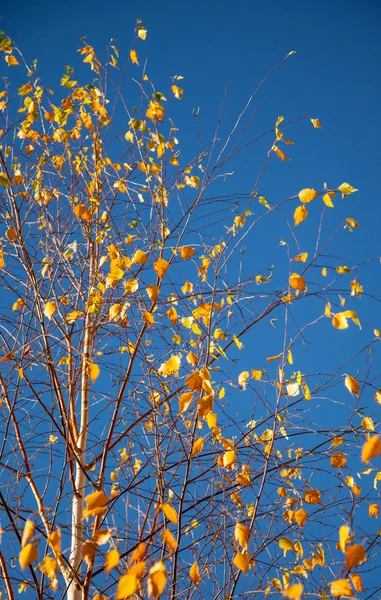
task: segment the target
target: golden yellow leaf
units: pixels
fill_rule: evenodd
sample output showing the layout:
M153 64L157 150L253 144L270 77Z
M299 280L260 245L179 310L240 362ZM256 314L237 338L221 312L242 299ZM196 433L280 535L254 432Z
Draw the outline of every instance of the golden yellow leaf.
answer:
M181 414L187 410L191 403L193 397L193 393L191 392L186 392L182 394L181 394L179 398L179 414Z
M155 302L158 296L159 292L159 288L155 285L151 285L146 288L147 293L149 297L152 302Z
M339 549L343 552L345 552L347 542L351 540L350 532L350 528L346 525L342 525L339 530Z
M103 530L98 530L94 533L93 537L93 541L98 545L103 545L107 543L110 539L112 534L110 530L106 529L101 529Z
M15 66L19 65L19 61L17 59L14 55L6 55L5 58L6 63L7 61L8 66Z
M197 371L195 371L186 377L186 383L188 387L191 391L201 391L203 383L203 379Z
M323 195L323 201L326 206L332 208L334 208L334 205L331 199L331 197L329 193L327 193Z
M166 568L163 562L160 561L155 563L149 571L148 578L148 595L157 598L161 595L164 589L166 584L167 574Z
M284 589L283 594L288 600L300 600L303 594L304 588L302 584L298 583L296 584L291 585Z
M312 490L306 490L304 493L304 501L308 504L317 504L322 505L321 499L320 496L320 491L311 489Z
M108 511L106 506L108 502L108 498L106 494L101 491L97 491L85 497L86 507L84 513L85 518L92 516L103 515Z
M370 503L368 511L369 517L373 517L378 518L379 516L379 505L376 503Z
M146 311L142 314L142 317L143 321L149 325L149 326L154 327L154 322L155 324L154 317L150 312Z
M307 188L302 190L298 193L300 201L304 204L310 202L319 195L315 190L310 188Z
M200 181L200 179L198 176L192 175L194 176L185 176L184 181L185 185L186 185L193 188L198 189Z
M308 513L303 508L299 508L294 514L294 516L295 520L299 527L303 527L303 526L305 522L308 517Z
M297 262L301 262L305 263L306 262L308 258L308 254L306 251L295 256L294 259Z
M166 503L165 503L161 505L161 509L164 513L168 520L175 525L177 524L178 520L178 516L176 510L170 505Z
M350 217L349 217L345 219L349 224L351 227L355 228L359 228L360 226L360 224L352 218Z
M294 215L294 225L296 226L303 222L307 217L308 216L308 212L307 208L303 205L299 205L295 210Z
M34 522L29 519L28 518L25 522L21 545L23 548L29 540L30 540L33 535L35 530L35 526Z
M381 391L379 390L377 390L375 394L374 399L378 404L381 404Z
M166 362L161 365L159 369L159 372L162 376L167 377L173 375L178 376L178 374L181 362L181 357L178 355L172 355Z
M140 584L138 579L135 575L131 575L127 573L127 574L122 576L119 581L117 590L116 595L116 600L124 600L131 597L133 595L139 590Z
M177 323L178 319L178 315L176 310L174 306L172 306L166 313L166 314L170 321L172 325L175 325Z
M338 189L342 194L342 198L345 198L346 196L358 191L358 190L349 184L345 182L338 187Z
M236 458L236 454L234 450L229 450L223 454L223 467L226 468L231 468L232 466L235 462Z
M141 250L137 250L134 255L132 259L132 264L144 265L147 261L148 257L146 253L145 252Z
M364 417L361 422L362 427L368 431L372 431L372 433L375 429L373 421L371 417Z
M65 319L65 323L69 324L73 324L83 313L83 311L79 310L75 310L69 313L68 313Z
M253 369L251 371L251 378L255 380L261 380L262 375L262 371L261 370L257 370Z
M145 543L141 541L135 550L132 554L128 561L130 564L134 562L140 561L145 556L147 547Z
M346 465L346 457L341 453L336 453L330 457L330 463L332 467L337 468L345 467Z
M130 58L133 64L135 64L139 66L138 58L136 50L130 50Z
M61 533L60 529L58 529L51 533L50 533L48 541L55 555L58 557L61 555Z
M349 579L341 579L335 581L331 583L331 587L330 591L332 596L339 597L353 597L353 592L350 583Z
M332 320L332 324L335 328L340 329L344 329L348 328L348 318L352 319L353 322L360 327L360 322L355 311L349 310L343 312L334 314ZM326 315L329 316L331 315Z
M203 438L199 438L193 442L192 448L191 455L194 456L200 453L203 449L205 443L205 439Z
M183 95L183 89L175 85L172 85L171 89L174 95L177 99L181 99Z
M274 145L272 148L272 149L276 154L282 161L287 160L287 156L286 155L278 146Z
M174 537L171 532L167 529L164 529L163 533L162 531L162 536L165 542L168 549L169 554L172 554L177 547L178 545Z
M53 302L47 302L44 307L44 313L46 317L50 320L52 319L53 315L57 308L56 304Z
M105 558L105 569L106 573L108 573L119 564L120 557L119 553L117 549L111 549L106 553Z
M190 568L189 573L190 578L194 584L194 585L198 585L198 584L201 580L198 564L197 562L194 562Z
M43 560L38 566L42 573L46 576L51 580L55 578L55 575L58 571L58 567L57 560L54 558L50 556L46 556Z
M286 537L284 537L279 540L279 546L284 552L284 556L286 556L287 552L290 551L294 551L294 545L292 541L288 538Z
M183 246L185 247L180 247L180 253L181 257L185 260L192 258L195 253L195 249L191 247L187 247Z
M233 560L233 564L241 571L246 574L249 567L250 562L249 555L245 552L238 552L235 556Z
M379 435L374 436L369 438L365 443L362 448L362 462L367 462L378 456L381 452L381 441Z
M137 28L138 37L143 40L145 40L147 35L147 29L144 28L146 27L141 26Z
M234 533L234 539L241 545L243 549L247 551L248 549L248 542L249 538L250 530L249 526L239 523L238 522L235 526Z
M349 391L352 394L358 397L359 398L360 397L359 392L359 385L358 381L349 375L348 374L345 378L345 386Z
M240 342L240 341L236 335L234 335L233 338L233 340L238 348L241 350L244 346L242 342Z
M33 562L38 559L38 550L35 544L29 543L24 546L19 555L19 561L21 569L23 570L29 566Z
M306 291L306 286L305 281L303 277L296 273L292 273L290 276L289 281L289 285L294 289L301 291Z
M97 364L93 363L89 363L91 364L88 364L88 373L92 383L95 383L100 373L100 368Z
M146 568L146 564L145 561L141 561L143 562L137 562L136 564L129 568L128 573L129 575L133 575L137 577L139 580L144 576Z
M155 271L160 279L163 278L169 266L169 262L162 258L159 258L158 260L154 262L153 266Z
M321 128L321 126L320 122L318 118L311 118L311 122L314 128Z
M345 550L345 556L346 560L345 569L348 570L362 563L366 560L366 556L364 547L360 543L355 545L347 546Z
M355 590L359 592L364 592L363 584L362 583L362 579L360 574L351 574L350 577L352 584Z

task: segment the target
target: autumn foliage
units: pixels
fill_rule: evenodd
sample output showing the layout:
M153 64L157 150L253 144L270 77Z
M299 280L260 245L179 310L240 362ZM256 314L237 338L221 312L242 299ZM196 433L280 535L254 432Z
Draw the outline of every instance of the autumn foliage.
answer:
M44 87L36 69L5 34L0 40L5 69L23 80L18 87L3 81L0 93L1 140L0 191L1 229L0 270L2 314L0 332L1 440L1 520L3 533L0 554L3 599L23 591L38 599L207 598L224 599L283 596L287 599L345 597L376 594L380 564L378 534L381 439L377 433L381 382L378 366L380 334L374 319L372 282L362 278L372 260L356 263L355 240L361 214L355 187L346 182L313 184L300 190L285 190L282 198L267 198L264 173L287 163L293 152L292 123L279 116L263 136L268 142L250 189L243 194L233 193L228 164L241 164L253 141L245 145L251 121L250 107L262 87L262 81L224 139L218 129L193 158L187 155L187 141L171 117L171 107L186 97L186 83L177 75L162 93L155 88L141 59L148 30L138 21L127 66L131 89L127 94L117 47L110 45L104 63L88 43L79 48L78 75L68 66L56 91ZM311 136L322 134L319 119L306 117L301 124ZM257 239L263 229L272 241L275 228L277 243L257 249ZM341 247L351 250L344 260Z

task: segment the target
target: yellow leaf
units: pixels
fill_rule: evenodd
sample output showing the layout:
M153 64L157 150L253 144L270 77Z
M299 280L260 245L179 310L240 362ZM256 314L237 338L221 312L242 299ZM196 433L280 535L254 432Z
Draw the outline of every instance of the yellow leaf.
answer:
M195 249L191 247L187 247L183 246L184 247L180 247L180 253L181 257L185 260L192 258L195 253Z
M132 264L144 265L147 261L148 258L146 253L145 252L141 250L137 250L134 255L132 259Z
M61 554L61 533L60 529L57 529L49 535L49 543L55 555L55 556L59 557Z
M293 551L294 549L294 545L292 541L288 538L284 537L279 540L279 547L284 551L284 555L285 557L288 551Z
M17 298L19 299L12 305L12 311L15 311L19 309L24 307L25 306L25 302L20 298Z
M130 58L133 64L135 64L139 66L138 58L136 50L130 50Z
M183 95L183 89L175 85L172 85L171 89L176 99L181 99Z
M150 312L146 311L142 314L142 317L143 321L149 325L149 326L154 327L154 322L155 324L154 317Z
M53 580L55 579L55 575L58 571L58 567L57 560L54 558L50 556L46 556L43 560L38 566L42 573L50 579Z
M131 565L131 563L140 561L145 556L146 552L146 545L144 542L140 542L136 549L135 550L132 554L128 561Z
M308 254L306 251L295 256L294 259L297 262L301 262L305 263L306 262L308 258Z
M345 219L349 224L351 227L355 228L359 228L360 226L360 224L352 218L350 217L349 217Z
M361 422L362 427L368 431L372 431L372 433L375 429L373 421L371 417L364 417Z
M364 548L361 544L355 545L347 546L345 550L345 556L346 560L345 569L348 570L362 563L366 560L366 556Z
M381 452L381 441L379 435L374 436L369 438L365 443L362 448L362 462L367 462L378 456Z
M100 373L100 368L97 364L93 363L90 363L88 366L88 374L93 384L96 381Z
M257 370L253 369L252 371L251 369L251 378L255 380L261 380L262 375L262 371L261 370Z
M233 338L233 340L238 348L241 350L244 346L240 341L236 335L234 335Z
M192 175L194 176L185 176L184 181L186 185L193 188L198 189L200 181L200 179L198 176Z
M84 312L79 310L75 310L69 313L68 313L65 319L65 323L69 324L73 324L83 313Z
M335 581L331 583L331 587L330 591L332 596L339 597L353 597L354 594L353 594L349 579L341 579Z
M181 414L187 410L191 403L193 395L192 392L186 392L182 394L181 394L179 398L179 414Z
M178 521L178 516L176 510L170 505L166 503L165 503L161 505L161 509L164 513L167 518L172 524L176 525Z
M19 65L19 63L17 59L14 55L6 55L5 58L6 63L7 61L8 66L15 66Z
M159 258L153 265L155 271L160 279L163 278L169 266L169 262L162 258Z
M338 189L342 194L342 198L345 198L346 196L358 191L358 190L349 184L345 182L338 187Z
M377 390L375 394L374 399L377 403L381 404L381 391L379 390Z
M243 390L246 390L246 383L247 381L250 377L250 375L248 371L244 371L240 373L238 377L238 383L241 387L242 385Z
M155 302L158 296L159 292L159 288L155 285L151 285L146 288L147 293L149 297L152 302Z
M314 119L312 117L311 122L314 128L321 128L321 126L320 122L318 118Z
M117 303L110 306L109 311L109 320L112 321L117 321L123 310L123 308L122 304L118 303Z
M0 172L0 186L8 187L11 186L11 183L7 176L4 172Z
M304 205L300 205L295 209L294 216L294 225L296 226L303 222L307 217L308 215L308 211Z
M351 273L351 269L350 268L346 266L341 266L341 265L337 267L336 270L339 274L346 274Z
M106 529L101 529L103 530L98 530L94 533L93 537L93 541L98 545L103 545L107 543L110 539L112 534L110 530Z
M349 391L352 394L358 397L359 398L360 397L359 392L359 384L357 380L352 377L348 375L345 378L345 386Z
M192 448L191 455L194 456L200 453L203 449L205 442L204 438L199 438L193 442Z
M155 563L149 571L148 578L148 595L157 598L161 595L165 587L167 575L166 567L162 561L160 561Z
M287 160L287 157L283 151L279 149L280 148L275 145L271 148L282 161Z
M190 578L194 584L194 585L198 585L198 584L201 580L198 564L197 562L194 562L190 568L189 574Z
M310 202L319 195L315 190L310 188L307 188L302 190L298 193L300 201L304 204Z
M25 522L23 534L21 544L22 547L24 547L34 534L35 526L34 522L28 519Z
M85 518L92 516L102 515L106 514L107 510L108 497L105 493L101 491L97 491L85 497L85 501L87 505L84 512L85 514Z
M303 527L303 526L305 522L308 517L308 513L303 508L299 508L294 514L295 520L299 527Z
M327 268L325 267L323 267L322 272L322 276L325 277L327 276Z
M165 542L168 549L169 554L172 554L177 547L178 545L174 537L171 532L167 529L164 529L163 533L162 531L162 536Z
M147 35L147 28L146 30L143 26L139 26L137 30L138 36L140 39L145 40Z
M116 595L116 600L124 600L131 597L133 595L139 590L140 586L139 580L135 575L131 575L127 573L127 574L121 577L119 581L117 590Z
M53 315L57 308L56 304L53 302L47 302L44 307L44 313L46 317L50 320L52 319Z
M332 208L334 208L334 205L331 199L330 194L327 193L323 195L323 201L326 206Z
M241 571L246 574L249 567L250 562L249 555L245 552L238 552L235 556L233 560L233 564Z
M368 511L369 517L373 517L378 518L379 516L379 505L376 503L370 503Z
M288 588L284 589L283 594L288 600L300 600L302 596L304 589L302 584L301 583L297 583L287 587Z
M234 450L229 450L223 454L223 467L227 468L231 468L232 466L235 462L236 458L236 454Z
M347 542L351 540L350 532L350 528L346 525L342 525L340 528L339 533L339 549L343 552L345 552Z
M137 577L139 580L143 577L145 573L146 565L145 561L141 561L143 562L137 562L136 564L129 568L128 573L129 575L133 575Z
M119 564L120 557L119 553L117 549L112 549L107 552L105 556L105 569L106 573L108 573Z
M321 499L320 496L320 491L318 490L306 490L304 493L304 501L309 504L317 504L322 505Z
M305 280L299 274L295 273L294 273L290 275L289 282L291 288L301 291L306 291L306 287Z
M239 543L242 547L243 549L247 551L248 549L248 543L250 531L249 527L238 522L235 526L234 533L234 537L235 541Z
M35 544L29 543L22 549L19 555L19 561L21 569L23 570L29 566L33 562L38 559L38 550Z
M167 377L173 375L178 376L178 374L181 362L181 357L178 355L172 355L166 362L161 365L159 369L159 372L162 376Z
M352 319L353 323L361 327L361 325L356 312L351 310L348 310L343 312L333 315L332 320L332 324L335 328L340 329L344 329L348 328L348 318ZM331 315L326 315L329 316Z

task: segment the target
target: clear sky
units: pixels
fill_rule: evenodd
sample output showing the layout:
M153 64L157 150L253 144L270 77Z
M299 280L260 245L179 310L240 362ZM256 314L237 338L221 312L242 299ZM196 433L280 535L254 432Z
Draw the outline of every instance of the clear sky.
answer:
M360 191L342 202L338 197L335 212L327 210L326 221L331 230L342 219L349 216L360 222L361 228L353 233L341 232L340 255L350 254L357 261L381 254L380 233L381 218L380 197L381 180L379 100L381 93L381 0L244 0L233 2L224 0L164 1L80 0L74 1L18 0L3 4L1 28L10 36L29 59L39 58L39 71L45 85L57 89L66 65L82 68L77 49L83 36L101 54L111 37L120 51L120 64L127 61L137 17L141 19L148 31L147 41L139 47L140 63L148 56L147 72L159 90L168 93L172 74L183 75L184 100L172 110L181 112L181 145L186 146L188 118L190 141L196 136L192 109L199 107L203 141L211 140L226 87L228 91L221 131L226 133L260 80L291 51L297 51L282 68L273 75L258 97L252 132L259 133L272 128L278 115L284 115L287 121L308 115L321 121L322 129L314 129L309 121L292 124L286 133L296 144L286 149L290 160L282 162L273 156L273 164L261 182L261 192L275 204L307 187L321 190L325 181L332 189L347 181ZM250 192L258 173L259 153L254 149L234 163L235 175L227 184L228 193ZM349 332L338 332L330 349L317 339L322 330L311 333L314 351L319 358L315 370L330 361L338 348L354 339L353 335L370 336L351 324ZM269 254L269 265L277 260L279 249L279 232L261 232L247 252ZM373 264L364 271L372 282L372 293L381 298L380 265ZM360 319L381 328L381 309L378 303L373 319L358 307ZM271 347L271 327L268 323L268 356L280 349ZM255 353L255 341L250 340L244 346ZM2 65L0 74L10 76L10 69ZM301 231L301 241L307 245L308 234ZM303 356L297 366L303 371ZM332 328L327 319L327 330Z

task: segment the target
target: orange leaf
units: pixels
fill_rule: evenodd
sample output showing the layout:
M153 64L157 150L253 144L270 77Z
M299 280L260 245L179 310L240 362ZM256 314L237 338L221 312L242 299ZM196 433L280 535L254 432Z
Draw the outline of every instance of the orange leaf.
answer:
M305 281L303 277L296 273L294 273L290 275L289 282L290 286L294 289L302 291L306 291L306 286Z
M142 317L143 321L152 327L154 327L154 317L150 312L146 311L142 314Z
M381 452L381 441L379 436L376 435L369 438L363 446L362 451L362 461L367 462L378 456Z
M309 504L317 504L322 505L321 499L320 496L320 491L318 490L306 490L304 493L304 501Z
M107 552L105 556L105 571L108 573L119 564L120 557L119 553L117 549L112 549Z
M194 562L191 567L189 573L190 578L195 585L199 585L198 584L201 580L198 564L197 562Z
M364 592L361 575L359 574L351 574L350 576L352 584L355 590L359 592Z
M302 508L301 508L295 512L294 515L296 523L301 527L303 527L304 523L308 517L308 513Z
M169 262L162 258L159 258L153 265L155 271L160 279L163 278L169 266Z
M192 448L191 455L194 456L202 452L204 445L205 441L204 438L200 438L196 440L195 440L192 446Z
M350 583L349 579L341 579L335 581L331 583L331 594L336 597L342 597L340 596L349 597L353 597L353 592Z
M178 521L178 516L176 510L170 505L166 503L165 503L161 505L161 509L164 513L167 518L172 524L176 525Z
M248 550L248 543L250 531L249 527L240 523L235 524L234 535L235 541L236 541L241 545L244 550Z
M169 554L172 554L177 547L178 545L174 537L170 531L169 529L164 529L163 533L162 531L162 536L167 546Z
M352 377L348 375L345 378L345 386L349 391L352 394L358 397L359 399L359 384L357 380Z
M140 542L136 549L135 550L132 554L128 561L130 564L134 562L139 561L145 556L146 552L146 545L144 542Z
M347 546L345 551L345 555L346 561L345 569L348 570L362 563L366 560L366 556L365 551L363 546L359 544L355 545Z
M191 258L195 253L195 249L191 247L180 247L180 251L181 257L185 260L187 260Z
M246 573L248 569L250 561L249 556L247 553L238 552L235 556L233 560L233 564L241 571L244 573Z

